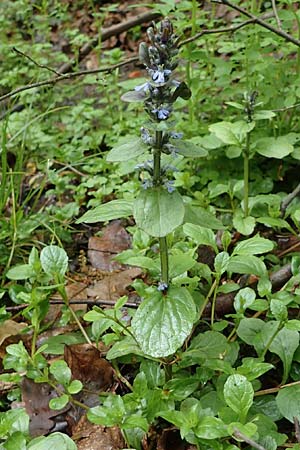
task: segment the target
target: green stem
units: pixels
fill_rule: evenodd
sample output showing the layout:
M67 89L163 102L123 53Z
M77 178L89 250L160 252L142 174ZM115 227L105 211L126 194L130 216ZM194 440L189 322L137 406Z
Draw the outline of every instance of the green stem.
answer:
M281 322L280 322L277 329L275 331L267 343L267 344L263 352L260 356L262 357L260 358L264 358L272 343L276 336L282 328L284 324Z
M249 161L250 141L250 133L247 134L246 143L246 147L244 153L243 151L244 163L244 217L248 217L249 213Z
M159 240L160 252L161 272L161 282L167 285L169 284L169 264L167 238L165 237L160 237Z
M7 196L6 192L7 164L7 144L6 146L7 140L7 120L3 123L2 134L2 145L1 162L2 168L1 170L2 174L0 192L0 203L1 201L0 211L2 212L3 209L5 205Z
M153 155L154 159L153 166L153 186L159 186L161 182L161 151L163 140L163 131L155 131L155 146L153 150ZM169 282L169 268L168 247L167 240L166 236L162 237L159 237L160 256L161 268L161 282L168 286Z
M219 287L220 276L217 275L215 281L213 297L211 307L211 326L212 326L214 322L215 310L216 300L218 285Z
M165 374L165 380L166 382L172 379L172 365L168 364L165 364L164 368Z

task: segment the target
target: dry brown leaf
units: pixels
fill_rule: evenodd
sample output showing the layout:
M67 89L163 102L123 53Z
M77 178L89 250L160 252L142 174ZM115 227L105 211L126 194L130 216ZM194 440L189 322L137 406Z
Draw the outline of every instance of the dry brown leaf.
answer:
M113 427L107 428L103 426L91 424L87 419L85 414L74 428L72 438L76 443L78 450L119 450L125 448L125 442L122 436L120 429L117 427Z
M7 320L1 324L0 331L0 346L8 337L18 335L27 325L26 323L22 323L16 322L10 319Z
M130 285L135 278L142 274L142 269L133 267L118 273L114 273L108 276L102 280L95 283L93 287L87 288L87 292L88 296L92 297L96 297L100 299L116 300L120 297L129 293L126 288Z
M131 242L130 235L126 231L119 221L114 221L107 226L104 230L104 234L100 237L90 237L88 245L88 255L91 265L95 268L105 271L112 271L120 269L125 266L111 259L122 251L130 248Z

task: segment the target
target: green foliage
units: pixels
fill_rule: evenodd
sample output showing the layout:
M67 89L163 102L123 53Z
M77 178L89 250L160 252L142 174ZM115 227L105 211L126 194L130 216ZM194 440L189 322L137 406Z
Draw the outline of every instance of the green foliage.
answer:
M130 79L118 69L100 75L91 74L32 92L25 90L6 102L1 119L0 257L2 281L0 325L10 317L5 304L24 305L19 313L28 325L22 333L32 332L31 350L20 340L7 346L1 380L19 383L23 377L53 385L58 395L50 400L50 407L61 411L83 387L81 381L72 379L69 367L61 359L50 364L44 356L62 354L64 343L83 342L80 333L51 337L42 348L37 346L37 337L48 325L44 323L51 294L58 291L70 316L77 320L68 307L65 283L68 261L77 252L77 231L82 234L81 222L96 223L134 216L131 222L132 248L115 258L122 263L141 267L147 274L133 285L142 302L137 310L125 309L126 297L122 297L112 309L95 307L84 315L90 339L108 346L107 358L114 365L116 377L126 384L126 390L100 397L99 405L88 411L89 420L102 426L119 426L128 445L139 450L145 435L174 425L184 440L200 449L234 450L253 441L268 450L284 445L297 447L290 432L288 437L276 430L283 417L292 423L299 417L299 372L299 322L294 310L299 308L299 256L291 257L295 248L288 239L299 235L299 199L295 196L286 208L282 206L297 184L300 139L297 111L299 104L299 54L297 46L255 23L235 29L234 33L204 33L224 26L218 8L199 8L195 0L163 0L149 7L171 18L176 34L188 37L204 31L201 37L173 49L176 42L168 21L148 35L152 52L144 42L140 47L140 61L148 67L148 79ZM53 75L42 65L57 69L74 54L75 70L79 70L79 51L89 38L73 19L74 6L65 2L36 2L3 0L0 6L0 45L3 67L0 88L0 96L26 83L42 81ZM28 433L29 418L23 409L12 409L0 414L0 447L10 450L76 449L76 445L66 434L56 433L30 440ZM296 1L276 3L282 30L296 36L300 27ZM119 48L103 50L100 37L94 53L102 67L122 61L126 53ZM85 11L100 29L110 7L87 1ZM290 264L292 275L278 291L272 273ZM254 15L273 13L271 4L240 4ZM63 30L70 52L66 53L56 39L56 30ZM160 33L167 42L164 52L152 33ZM156 66L153 51L170 59ZM223 27L239 25L244 19L237 15L232 23ZM28 59L12 51L12 45L32 58ZM130 41L141 38L138 27ZM176 69L179 82L168 74ZM265 19L276 27L275 17ZM145 87L133 92L137 82ZM281 246L284 238L287 242L287 250ZM233 308L225 309L229 299ZM176 68L176 51L180 62ZM23 110L13 109L21 103Z

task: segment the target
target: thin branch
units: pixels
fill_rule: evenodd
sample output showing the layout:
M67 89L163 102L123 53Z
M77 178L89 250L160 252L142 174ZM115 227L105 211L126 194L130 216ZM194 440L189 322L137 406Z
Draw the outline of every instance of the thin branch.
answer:
M265 447L262 446L251 439L245 435L240 431L237 429L235 429L233 435L235 437L240 440L242 440L245 442L258 450L266 450Z
M194 41L198 39L204 35L214 34L221 33L231 33L236 31L248 25L253 24L257 22L257 18L252 18L235 26L233 26L225 28L207 29L203 30L195 35L180 42L178 46L180 47ZM269 13L265 14L260 18L265 19L272 17L273 17L273 13Z
M20 87L0 97L0 103L24 91L45 86L54 85L60 81L67 80L73 78L90 74L105 73L109 73L120 67L136 62L140 59L136 56L120 62L120 63L102 68L66 73L60 75L43 81L30 84ZM180 47L198 39L203 36L208 34L225 33L231 33L245 26L256 22L256 19L251 19L235 26L227 28L220 28L207 30L203 30L199 33L194 36L187 39L181 42L178 47ZM58 71L61 73L63 68Z
M108 300L95 300L83 299L81 300L70 300L69 302L69 306L75 305L79 305L100 306L111 306L113 307L115 305L116 301ZM18 304L20 305L6 307L6 310L11 312L18 311L24 309L28 307L28 303L23 303L25 304ZM138 302L125 302L124 307L138 308L140 301L136 301ZM50 305L55 304L61 305L65 304L65 302L61 300L54 300L50 299Z
M287 41L292 43L299 47L300 47L300 41L284 31L276 28L263 20L262 18L258 17L246 10L237 5L232 3L228 0L210 0L214 3L221 4L228 6L246 16L252 19L255 19L255 22L261 26L276 34L280 36Z
M69 79L90 74L105 73L109 73L114 70L118 68L137 61L139 57L133 57L123 61L114 65L102 68L87 70L80 71L76 72L68 73L48 79L43 81L30 84L20 87L0 97L0 102L1 102L22 92L28 90L35 88L38 88L49 85L53 85L60 81Z
M278 15L276 4L276 0L271 0L272 6L272 7L274 14L277 24L279 30L283 30L282 29L281 21Z
M293 201L293 199L297 197L300 192L300 183L299 183L294 190L283 199L281 203L280 209L281 213L281 217L283 217L289 204Z
M300 107L300 103L293 105L282 108L271 110L274 112L282 112L292 109L299 107Z
M34 60L32 57L25 53L15 47L13 47L12 50L16 52L18 54L32 62L35 65L40 68L45 69L59 76L63 74L50 67L46 65L41 64Z
M299 421L297 417L294 417L293 420L294 420L295 434L296 439L299 444L300 442L300 426Z

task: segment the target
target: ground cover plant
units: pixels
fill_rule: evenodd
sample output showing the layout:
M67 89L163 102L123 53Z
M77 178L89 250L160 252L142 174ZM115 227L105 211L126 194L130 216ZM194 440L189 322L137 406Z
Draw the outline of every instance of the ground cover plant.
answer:
M32 2L20 0L3 2L1 20L1 49L4 71L1 81L1 232L1 376L0 446L4 449L126 449L256 449L299 448L299 362L299 185L298 181L299 139L299 11L297 2L229 2L163 1L153 4L81 2Z

